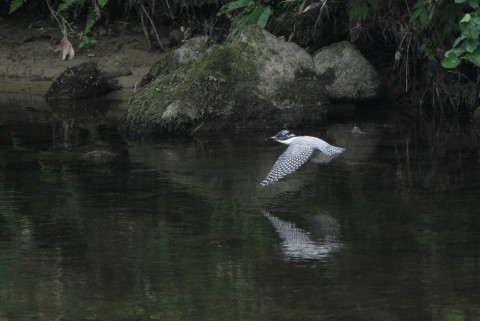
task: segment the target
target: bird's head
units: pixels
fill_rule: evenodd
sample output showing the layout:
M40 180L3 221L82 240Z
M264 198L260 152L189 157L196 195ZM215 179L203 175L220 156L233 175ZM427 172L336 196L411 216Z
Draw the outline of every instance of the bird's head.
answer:
M296 135L289 131L284 129L280 131L274 136L267 138L267 140L273 140L282 143L286 143L292 141L289 139L296 137Z

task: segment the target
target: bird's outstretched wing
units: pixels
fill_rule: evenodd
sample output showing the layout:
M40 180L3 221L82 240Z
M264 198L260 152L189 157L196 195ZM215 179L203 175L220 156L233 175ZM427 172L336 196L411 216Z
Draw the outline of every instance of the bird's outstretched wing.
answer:
M290 145L282 155L280 155L273 167L269 173L264 180L260 183L260 187L264 187L279 180L289 174L293 172L306 162L311 156L314 150L314 149L306 145Z

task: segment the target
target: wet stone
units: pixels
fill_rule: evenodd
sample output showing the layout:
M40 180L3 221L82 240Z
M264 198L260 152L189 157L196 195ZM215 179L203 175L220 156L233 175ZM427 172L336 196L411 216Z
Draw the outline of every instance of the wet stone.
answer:
M97 64L93 62L87 62L76 66L70 67L53 80L52 84L48 90L46 96L46 100L77 100L98 97L109 93L112 89L105 76L102 71L98 68Z

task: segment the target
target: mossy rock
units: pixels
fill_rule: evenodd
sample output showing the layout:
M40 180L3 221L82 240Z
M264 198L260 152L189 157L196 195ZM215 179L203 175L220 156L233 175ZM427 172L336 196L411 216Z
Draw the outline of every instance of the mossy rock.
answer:
M266 31L256 28L246 28L230 46L216 45L208 49L206 53L197 60L160 75L133 95L123 126L129 132L134 134L153 135L160 133L174 133L185 134L204 131L244 128L277 128L285 125L294 126L314 125L323 123L330 105L326 97L323 82L318 79L313 70L313 60L303 49L292 43L287 43L277 39Z

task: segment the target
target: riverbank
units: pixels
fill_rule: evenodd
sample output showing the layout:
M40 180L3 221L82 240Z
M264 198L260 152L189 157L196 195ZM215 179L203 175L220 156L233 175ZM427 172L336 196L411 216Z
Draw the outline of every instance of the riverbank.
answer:
M96 44L86 48L76 49L75 56L72 60L62 61L59 53L56 49L56 42L61 36L60 31L52 26L49 21L39 21L4 19L0 21L0 92L5 94L3 99L10 99L15 100L15 96L27 94L43 98L53 79L67 68L89 61L95 61L101 69L126 69L130 71L129 75L120 76L115 78L116 86L120 89L110 94L108 98L127 100L137 84L159 58L161 52L150 51L144 34L133 26L124 25L118 27L115 33L99 37Z

